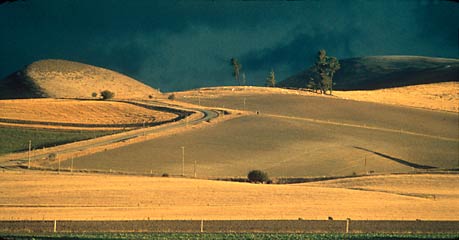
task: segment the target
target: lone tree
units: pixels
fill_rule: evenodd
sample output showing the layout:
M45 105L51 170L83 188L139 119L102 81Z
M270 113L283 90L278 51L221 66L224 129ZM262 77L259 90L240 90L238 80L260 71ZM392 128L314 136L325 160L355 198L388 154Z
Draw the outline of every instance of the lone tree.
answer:
M100 93L100 94L103 100L107 100L113 98L115 94L115 93L108 90L105 90Z
M317 57L315 64L312 68L312 70L317 76L310 79L308 83L308 87L313 87L314 90L318 88L322 93L326 94L327 91L329 91L331 96L333 89L333 77L336 71L340 70L340 65L338 59L335 57L331 57L326 55L326 51L322 49L318 52Z
M275 75L274 70L271 70L268 75L267 79L266 80L266 86L269 87L275 87L276 83Z
M242 67L242 66L238 61L236 58L231 58L231 64L233 67L233 76L234 76L236 81L238 85L241 85L240 78L239 80L240 71Z
M253 170L249 172L247 178L248 176L249 181L253 183L264 183L270 181L270 180L267 173L260 170Z

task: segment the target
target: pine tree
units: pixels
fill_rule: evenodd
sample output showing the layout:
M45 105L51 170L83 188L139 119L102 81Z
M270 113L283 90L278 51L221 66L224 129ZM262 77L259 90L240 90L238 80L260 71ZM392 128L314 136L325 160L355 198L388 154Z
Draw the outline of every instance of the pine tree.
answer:
M275 73L274 70L271 70L266 80L266 86L269 87L275 87L276 83L275 77Z
M236 58L231 58L231 64L233 67L233 76L234 76L236 81L238 85L242 85L241 84L239 77L240 71L242 67L242 66L238 61Z

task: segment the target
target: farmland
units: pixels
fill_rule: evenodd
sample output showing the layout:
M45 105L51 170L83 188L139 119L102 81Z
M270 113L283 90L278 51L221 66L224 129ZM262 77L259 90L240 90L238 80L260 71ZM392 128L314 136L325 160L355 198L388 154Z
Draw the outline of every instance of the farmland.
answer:
M400 182L399 188L403 187L405 183L410 181L414 184L428 178L430 183L411 190L411 184L401 192L379 189L367 190L363 188L372 188L371 181L378 181L376 176L355 178L344 187L328 186L318 186L312 183L284 185L270 184L254 184L177 178L107 175L97 174L33 172L3 171L0 175L0 205L1 209L0 220L149 220L235 220L254 219L263 220L296 219L325 220L331 215L336 221L348 218L355 220L458 220L459 212L458 204L459 196L458 189L453 187L447 191L448 186L458 186L458 175L433 174L401 175L391 180L391 176L386 176L389 181ZM362 188L362 182L368 183Z
M423 171L429 169L446 169L457 168L458 150L458 114L415 109L313 96L300 96L289 94L251 94L228 96L213 96L210 92L207 99L203 93L200 98L180 96L180 100L207 106L243 109L245 100L245 109L251 113L202 129L179 133L75 159L76 166L80 169L114 170L124 172L181 175L182 146L185 152L185 175L194 176L194 161L198 177L211 178L245 176L250 169L260 168L275 177L329 176L376 173ZM65 161L62 166L68 167L70 163ZM261 114L253 114L256 110Z
M117 131L90 131L60 130L38 129L7 127L0 127L0 154L13 153L11 152L27 151L29 140L33 140L31 147L33 149L38 149L62 144L72 142L93 138L115 133Z
M121 125L117 128L123 128L123 125L141 124L150 124L156 122L163 122L177 117L177 115L169 112L158 111L135 105L123 102L100 101L90 100L50 99L21 99L19 100L0 100L0 107L2 110L0 117L2 125L13 125L8 123L15 123L15 121L32 122L37 122L39 126L31 126L34 127L49 128L61 124L60 129L67 128L64 126L74 126L91 130L97 130L96 127L103 128L103 127ZM27 126L25 123L20 126Z

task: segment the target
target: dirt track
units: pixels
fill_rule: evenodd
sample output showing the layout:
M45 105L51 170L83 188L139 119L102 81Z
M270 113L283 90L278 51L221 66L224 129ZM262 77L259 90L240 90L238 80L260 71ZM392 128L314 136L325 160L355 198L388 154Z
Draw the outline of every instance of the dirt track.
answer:
M192 232L201 232L202 225L202 232L211 233L246 232L307 233L346 233L347 224L346 220L234 220L208 221L192 220L141 220L137 221L56 221L56 229L58 233L67 232L79 233L86 232ZM350 220L348 227L348 233L459 233L459 221L380 221ZM18 233L29 232L38 233L53 232L54 228L54 221L0 221L0 232Z

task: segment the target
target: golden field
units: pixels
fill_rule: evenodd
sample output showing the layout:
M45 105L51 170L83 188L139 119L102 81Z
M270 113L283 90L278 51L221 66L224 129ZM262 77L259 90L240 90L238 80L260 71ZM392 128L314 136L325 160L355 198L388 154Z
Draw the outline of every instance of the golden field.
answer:
M61 174L42 172L19 172L5 171L0 173L0 220L23 219L93 220L126 219L297 219L326 219L329 215L336 219L380 219L403 220L426 219L435 220L459 220L459 191L457 187L459 183L459 175L426 174L418 175L372 176L316 183L284 185L269 185L189 179L130 176L72 174ZM389 182L380 189L378 183ZM357 190L351 188L367 188L372 190ZM426 184L415 184L427 179ZM346 181L345 185L339 185L339 181Z
M459 112L459 82L447 82L443 83L438 83L415 85L403 87L391 88L376 90L354 91L334 91L332 94L340 98L361 101L382 103L394 105L429 109L454 112Z
M130 104L120 102L88 100L52 99L19 99L17 100L0 100L0 118L7 119L62 123L89 124L139 124L165 121L176 117L175 114L148 109Z

